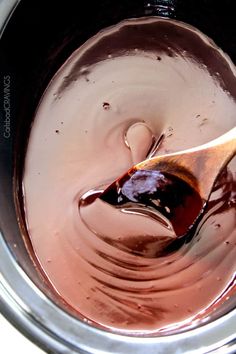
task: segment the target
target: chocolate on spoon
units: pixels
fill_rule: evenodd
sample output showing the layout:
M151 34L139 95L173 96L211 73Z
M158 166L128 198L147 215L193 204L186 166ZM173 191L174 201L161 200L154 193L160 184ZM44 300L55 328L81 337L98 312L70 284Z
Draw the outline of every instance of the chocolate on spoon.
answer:
M134 207L134 204L143 205L161 212L171 223L177 238L187 235L201 217L217 177L223 169L236 153L236 128L234 128L220 137L210 142L199 147L167 155L153 157L135 165L124 174L112 183L98 198L114 206L128 209Z

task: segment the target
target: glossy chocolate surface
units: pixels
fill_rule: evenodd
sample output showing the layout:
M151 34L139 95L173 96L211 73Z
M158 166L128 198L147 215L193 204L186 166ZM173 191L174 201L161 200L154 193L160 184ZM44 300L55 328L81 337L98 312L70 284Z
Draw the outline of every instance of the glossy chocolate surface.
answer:
M156 153L161 154L197 146L213 139L235 126L236 96L235 68L231 62L208 38L188 25L174 21L153 18L125 21L100 33L88 41L72 55L51 82L40 103L30 137L26 159L23 183L28 230L35 253L49 281L64 300L88 320L108 328L143 333L158 333L188 325L207 315L232 292L235 274L236 244L235 213L235 158L217 181L206 212L193 238L178 248L161 257L157 255L155 234L164 237L173 237L172 231L160 223L142 215L123 213L110 207L101 201L84 206L83 201L95 193L100 193L107 185L148 154L153 137L157 140L164 134ZM146 129L138 133L131 146L126 145L127 131L137 123L146 125L152 133L148 134Z

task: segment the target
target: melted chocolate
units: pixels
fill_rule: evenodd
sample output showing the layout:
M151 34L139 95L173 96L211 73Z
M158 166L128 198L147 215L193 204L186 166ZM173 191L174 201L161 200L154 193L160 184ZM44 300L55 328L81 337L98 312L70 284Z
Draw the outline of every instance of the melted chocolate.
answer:
M193 225L203 208L204 202L198 192L182 179L169 173L152 170L131 170L126 181L123 179L113 183L100 197L104 201L112 205L121 207L127 204L127 210L131 202L133 207L133 203L138 203L138 205L145 206L161 212L172 224L177 237L184 236Z
M125 21L100 33L88 41L72 55L51 82L40 103L31 132L26 159L23 184L27 225L33 248L46 276L61 297L89 322L107 329L146 334L158 334L192 325L206 317L229 296L235 292L236 239L235 186L236 162L234 158L219 179L211 196L206 211L193 233L194 237L182 238L180 243L173 242L176 236L171 224L158 208L150 207L151 195L130 192L129 186L123 187L122 198L129 198L134 205L115 208L97 197L115 180L135 164L146 158L149 153L165 154L199 146L221 135L235 126L236 96L236 71L231 61L210 40L197 30L183 23L157 18L144 18ZM160 249L169 242L169 252L160 256ZM181 192L172 188L179 202ZM169 187L174 188L172 175ZM174 202L170 198L168 209Z

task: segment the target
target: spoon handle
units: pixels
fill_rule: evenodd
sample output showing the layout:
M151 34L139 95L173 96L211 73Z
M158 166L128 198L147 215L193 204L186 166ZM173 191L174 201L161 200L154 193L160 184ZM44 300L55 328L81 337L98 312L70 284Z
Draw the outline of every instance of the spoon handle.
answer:
M236 126L225 134L214 140L198 147L167 155L157 156L142 162L135 167L138 169L146 169L150 170L157 169L155 170L161 169L179 176L179 177L184 179L194 187L199 193L203 199L208 200L212 188L217 177L222 170L233 157L236 153Z
M202 178L204 183L202 183L202 195L205 195L205 199L208 199L210 193L214 183L217 177L223 169L230 161L236 153L236 127L225 134L207 144L203 145L199 152L200 158L205 160L206 165L203 169L198 171L198 179Z

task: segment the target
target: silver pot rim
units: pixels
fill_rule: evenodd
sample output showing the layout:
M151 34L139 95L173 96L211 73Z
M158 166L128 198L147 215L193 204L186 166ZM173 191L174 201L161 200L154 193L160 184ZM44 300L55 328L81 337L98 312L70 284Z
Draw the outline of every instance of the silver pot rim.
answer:
M136 337L112 333L93 327L85 322L81 321L70 315L56 305L40 291L19 265L7 245L4 237L0 232L0 252L1 256L0 269L0 311L9 321L31 340L47 351L58 353L89 353L94 354L98 353L107 354L111 353L148 354L188 353L207 354L205 353L226 354L236 352L236 309L209 323L204 324L197 328L191 329L185 332L158 337ZM0 36L3 31L20 0L0 0ZM209 322L208 317L204 321Z

